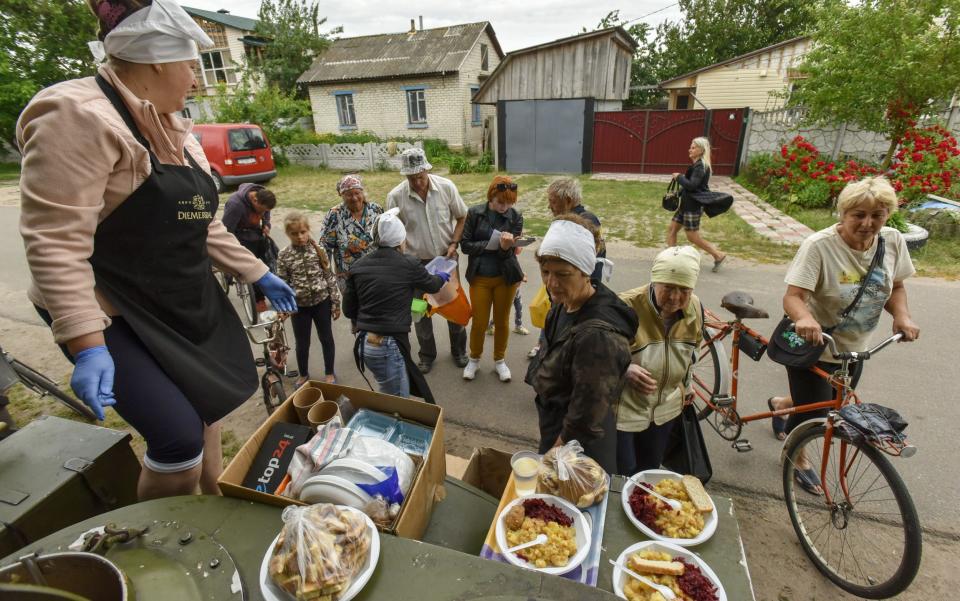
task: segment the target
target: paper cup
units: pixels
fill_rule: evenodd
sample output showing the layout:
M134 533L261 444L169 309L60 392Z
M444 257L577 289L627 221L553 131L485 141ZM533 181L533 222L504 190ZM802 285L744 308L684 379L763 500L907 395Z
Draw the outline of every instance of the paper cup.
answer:
M333 401L321 400L310 407L307 416L308 425L315 429L325 425L335 419L340 420L339 406Z
M320 402L325 401L321 389L309 386L305 386L296 392L293 398L293 405L298 417L300 423L304 425L308 425L308 413L311 407Z

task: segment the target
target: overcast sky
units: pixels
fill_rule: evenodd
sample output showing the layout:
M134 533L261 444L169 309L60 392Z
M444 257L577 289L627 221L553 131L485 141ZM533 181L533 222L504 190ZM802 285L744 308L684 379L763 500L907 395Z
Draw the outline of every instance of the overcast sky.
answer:
M350 2L325 2L320 0L320 13L327 17L329 26L343 25L343 37L404 31L409 28L410 19L423 16L425 29L484 20L491 22L504 52L539 44L579 33L584 26L591 30L611 10L620 9L623 19L634 19L667 8L642 20L654 26L665 19L677 20L680 14L675 0L495 0L464 2L445 0L421 0L412 3L357 0ZM233 14L253 18L257 17L260 0L185 0L184 5L207 10L226 8Z

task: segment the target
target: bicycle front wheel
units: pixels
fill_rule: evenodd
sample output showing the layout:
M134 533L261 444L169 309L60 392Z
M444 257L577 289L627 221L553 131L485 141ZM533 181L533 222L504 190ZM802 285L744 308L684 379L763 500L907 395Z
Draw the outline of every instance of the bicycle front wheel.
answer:
M721 354L718 348L719 342L707 341L697 352L697 360L692 369L692 381L694 394L693 403L699 420L705 419L713 410L707 402L717 395L721 393Z
M63 392L55 382L24 364L12 358L10 364L25 385L42 396L50 395L74 412L92 422L98 421L96 417L86 405Z
M903 481L884 454L866 442L852 441L834 428L828 449L826 442L826 426L817 426L809 429L789 445L783 467L783 489L791 521L805 552L820 572L845 591L868 599L885 599L903 592L916 576L921 560L921 529L916 509ZM805 459L816 473L820 475L822 463L827 462L822 488L830 494L831 504L803 490L795 480L795 467Z
M272 414L275 409L286 400L286 395L282 380L274 380L269 377L269 371L264 376L262 385L264 398L264 403L268 414Z
M238 301L241 306L241 315L246 322L246 325L253 325L258 323L259 316L257 310L255 292L252 284L245 284L239 281L236 281Z

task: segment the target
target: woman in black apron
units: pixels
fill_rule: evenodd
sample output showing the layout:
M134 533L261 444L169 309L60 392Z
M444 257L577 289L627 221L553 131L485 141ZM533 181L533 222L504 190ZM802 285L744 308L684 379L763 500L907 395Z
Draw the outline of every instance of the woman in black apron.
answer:
M214 183L184 144L174 154L181 162L161 162L140 126L162 125L151 129L158 144L173 142L166 134L186 125L170 113L182 110L187 93L196 85L192 71L198 44L213 44L174 0L90 0L101 25L100 37L111 60L94 79L101 101L82 104L100 110L116 131L122 124L149 155L149 173L110 213L98 220L89 260L101 306L110 306L110 326L62 341L76 366L70 383L77 394L102 420L104 406L111 406L148 441L139 487L140 499L195 492L198 483L203 493L217 494L216 480L222 468L218 421L249 398L259 385L251 349L235 311L212 275L208 236L218 235L219 255L230 254L238 265L217 264L229 271L258 273L256 282L279 311L296 311L293 291L263 266L251 269L247 250L223 249L220 224L213 219L219 202ZM33 189L43 189L44 165L44 122L28 105L18 129L24 154L23 224L43 222L42 210L70 213L63 198L33 198ZM37 308L54 330L68 318L52 294L47 265L37 255L36 242L45 235L23 227L28 256L40 296L51 309ZM52 93L38 95L31 104L49 102L68 115L73 108ZM85 174L64 169L62 187L81 186ZM58 85L97 96L88 79ZM120 178L112 171L103 184L107 194ZM139 100L139 124L127 104ZM48 252L71 252L70 240ZM76 292L93 297L93 285ZM58 126L70 128L69 119L61 117ZM117 132L121 143L128 142L127 132ZM131 168L120 161L115 169Z

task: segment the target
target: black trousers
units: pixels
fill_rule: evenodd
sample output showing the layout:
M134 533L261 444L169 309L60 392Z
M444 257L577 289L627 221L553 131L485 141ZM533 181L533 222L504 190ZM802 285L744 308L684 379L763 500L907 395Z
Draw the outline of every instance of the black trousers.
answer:
M262 260L264 252L264 240L254 241L242 240L238 240L242 246L243 246L257 257ZM255 284L253 286L256 301L260 301L264 300L265 296L260 287Z
M826 380L806 369L786 367L790 393L795 407L830 400L834 397L835 390ZM795 413L789 416L785 430L788 434L802 422L819 417L826 417L828 409L821 409L815 411L800 413ZM855 389L863 372L863 362L857 362L850 367L851 385ZM820 361L816 365L831 374L840 368L840 364Z
M588 440L578 440L584 450L584 454L598 462L605 471L610 474L617 473L617 442L616 419L613 411L608 411L602 423L604 433L601 438ZM567 407L556 405L544 406L538 397L536 401L536 405L538 412L540 436L539 453L544 454L552 448L563 429L564 421L567 411Z
M299 305L297 313L293 314L291 318L296 346L295 350L300 377L307 377L309 373L309 352L311 341L311 324L316 326L323 353L325 375L330 375L334 373L335 352L335 345L332 327L332 302L330 298L316 305L307 306Z
M618 473L629 477L641 471L661 468L672 433L679 420L679 416L659 425L653 423L646 429L640 432L617 431L617 457Z

